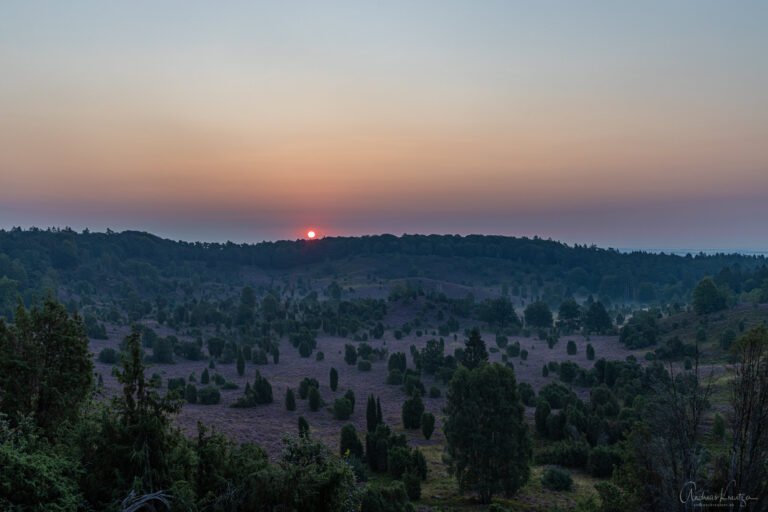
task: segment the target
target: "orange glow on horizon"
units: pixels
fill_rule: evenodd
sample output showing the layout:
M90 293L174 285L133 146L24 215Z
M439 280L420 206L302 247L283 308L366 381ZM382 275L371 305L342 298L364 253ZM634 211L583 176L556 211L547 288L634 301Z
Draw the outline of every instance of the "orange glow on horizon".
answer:
M315 231L313 230L309 230L307 233L307 237L310 239L315 239L316 237L317 236Z

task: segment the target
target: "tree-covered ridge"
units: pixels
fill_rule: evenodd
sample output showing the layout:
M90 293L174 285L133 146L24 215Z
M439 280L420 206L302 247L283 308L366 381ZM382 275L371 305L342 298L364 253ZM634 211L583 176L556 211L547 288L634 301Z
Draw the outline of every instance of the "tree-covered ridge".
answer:
M356 258L368 258L373 275L389 279L417 276L444 279L452 274L468 281L498 280L501 275L514 289L533 276L538 284L552 288L551 294L592 294L613 299L645 302L661 299L686 301L693 286L705 275L716 275L726 267L730 270L722 279L741 284L743 276L757 270L766 274L764 257L725 254L684 256L643 252L622 253L616 250L583 245L570 246L564 243L534 238L475 235L383 235L356 237L331 237L318 240L281 241L252 244L186 242L164 239L148 233L133 231L101 233L15 228L9 231L0 230L0 308L7 313L15 307L16 296L20 294L27 302L49 290L65 286L72 294L108 292L119 295L140 295L170 293L183 282L228 284L238 282L244 272L255 269L273 274L318 264L341 262Z

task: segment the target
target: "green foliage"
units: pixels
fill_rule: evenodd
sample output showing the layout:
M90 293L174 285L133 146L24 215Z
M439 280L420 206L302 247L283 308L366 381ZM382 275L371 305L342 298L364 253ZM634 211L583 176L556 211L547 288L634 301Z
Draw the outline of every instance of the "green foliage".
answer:
M0 503L0 509L10 511L51 512L73 512L79 509L81 498L72 470L72 462L58 454L41 451L27 451L15 446L10 442L3 442L0 446Z
M110 364L112 365L118 363L118 353L115 349L108 347L101 349L98 355L98 361L104 364Z
M613 325L610 317L602 302L598 301L596 302L592 302L588 307L583 319L584 330L588 333L604 333L611 329Z
M421 496L421 478L415 471L409 468L402 476L402 481L405 487L409 499L415 501L419 500Z
M375 486L368 485L365 489L362 499L361 508L361 512L412 512L415 510L409 501L407 491L403 482L395 481L387 484L382 484Z
M591 343L588 343L586 349L587 360L593 361L595 358L595 352L594 348Z
M725 435L725 421L722 415L716 413L714 418L713 431L714 436L718 439L723 439Z
M355 365L357 361L357 351L354 345L346 344L345 347L345 358L344 356L345 362L349 365Z
M590 447L586 442L564 441L559 441L547 445L536 453L535 459L537 464L553 464L566 467L575 468L586 468L589 462L590 452Z
M518 390L522 403L527 406L534 406L536 403L536 396L535 392L530 384L522 382L518 386Z
M451 469L459 484L460 489L477 491L482 503L488 504L493 494L502 491L509 496L514 493L529 479L530 471L531 444L523 416L523 410L517 390L514 372L510 369L497 364L481 365L473 370L459 368L450 383L445 410L446 416L443 429L445 433Z
M333 410L334 417L339 420L344 420L348 419L351 415L353 411L353 407L351 402L346 398L339 398L334 401Z
M620 329L620 342L624 344L630 349L636 349L648 347L657 343L660 332L656 319L659 312L652 311L642 311L636 312L630 320Z
M204 369L201 375L201 378L200 383L204 385L206 385L210 383L210 377L209 372L207 367L206 369Z
M245 371L245 359L242 350L238 350L236 367L238 375L242 377L244 375Z
M567 354L570 355L575 355L577 352L577 348L576 344L573 340L569 340L567 343Z
M171 339L164 337L155 336L152 343L153 355L153 362L160 364L172 364L174 361L173 357L174 349Z
M308 437L310 432L310 427L308 422L303 416L299 416L298 421L298 433L300 437Z
M219 403L221 398L219 390L215 387L211 386L206 387L202 388L198 391L198 400L200 404L205 405L214 405Z
M338 372L333 366L330 370L330 377L329 375L330 383L330 389L335 392L337 390L338 384Z
M352 424L348 424L341 428L340 441L340 453L343 457L349 455L355 457L360 460L363 458L363 446L357 434L356 428Z
M50 437L66 422L75 420L93 385L93 365L83 324L78 316L72 317L60 303L49 297L40 308L36 307L28 311L21 305L17 308L14 325L9 327L0 318L0 412L7 414L13 422L17 422L23 417L31 415L45 436Z
M542 475L541 482L545 488L555 491L567 491L572 489L573 481L570 472L554 467L545 469Z
M465 347L462 359L462 364L469 369L473 369L488 361L488 354L485 343L482 339L478 330L474 329L470 333L469 337L465 343Z
M295 394L292 388L288 388L286 392L285 399L285 406L288 411L296 411L296 403Z
M319 388L319 382L313 378L309 378L305 377L299 384L299 397L302 399L307 399L310 387Z
M424 412L424 404L419 394L418 393L404 402L402 408L402 417L403 427L407 429L419 429L421 426L421 419Z
M319 392L317 388L313 386L310 386L308 394L309 404L310 410L314 412L318 411L322 404L322 400Z
M198 399L198 395L196 385L190 383L186 385L185 392L185 399L187 403L193 404L197 403Z
M620 466L622 459L620 453L614 448L606 446L597 446L590 451L589 460L589 469L593 477L602 478L609 478L613 472L614 468Z
M366 372L371 370L371 362L366 360L362 360L358 361L357 366L357 367L359 371L361 371Z
M272 387L268 380L257 370L255 373L254 381L252 386L246 386L244 392L244 396L237 400L232 406L237 408L252 407L262 404L269 404L273 402L273 392Z
M525 309L524 314L526 326L537 328L547 328L552 326L553 320L553 315L548 305L544 302L540 301L530 303Z
M694 311L699 315L703 315L720 311L726 308L726 296L717 286L711 278L704 278L697 284L692 293L692 300Z
M431 386L429 392L429 397L432 398L438 398L442 395L441 394L440 388L439 388L435 386Z
M428 412L423 412L421 419L421 425L422 433L425 439L429 440L434 432L435 422L435 417L432 413Z

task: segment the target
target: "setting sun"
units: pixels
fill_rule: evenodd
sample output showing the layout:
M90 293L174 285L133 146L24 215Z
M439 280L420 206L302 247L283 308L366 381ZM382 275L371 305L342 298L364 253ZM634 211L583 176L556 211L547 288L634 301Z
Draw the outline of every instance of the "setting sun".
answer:
M310 239L314 239L316 236L316 232L312 230L311 230L307 232L307 237Z

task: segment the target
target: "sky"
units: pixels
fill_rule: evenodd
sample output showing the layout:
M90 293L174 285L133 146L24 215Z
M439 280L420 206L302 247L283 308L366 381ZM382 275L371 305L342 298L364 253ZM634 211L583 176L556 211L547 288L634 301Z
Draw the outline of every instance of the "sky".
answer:
M321 236L391 233L478 233L533 236L622 248L768 250L768 2L756 1L463 1L445 0L214 2L157 0L132 2L5 0L0 3L0 228L40 226L149 231L174 239L249 242L303 237L311 227Z

